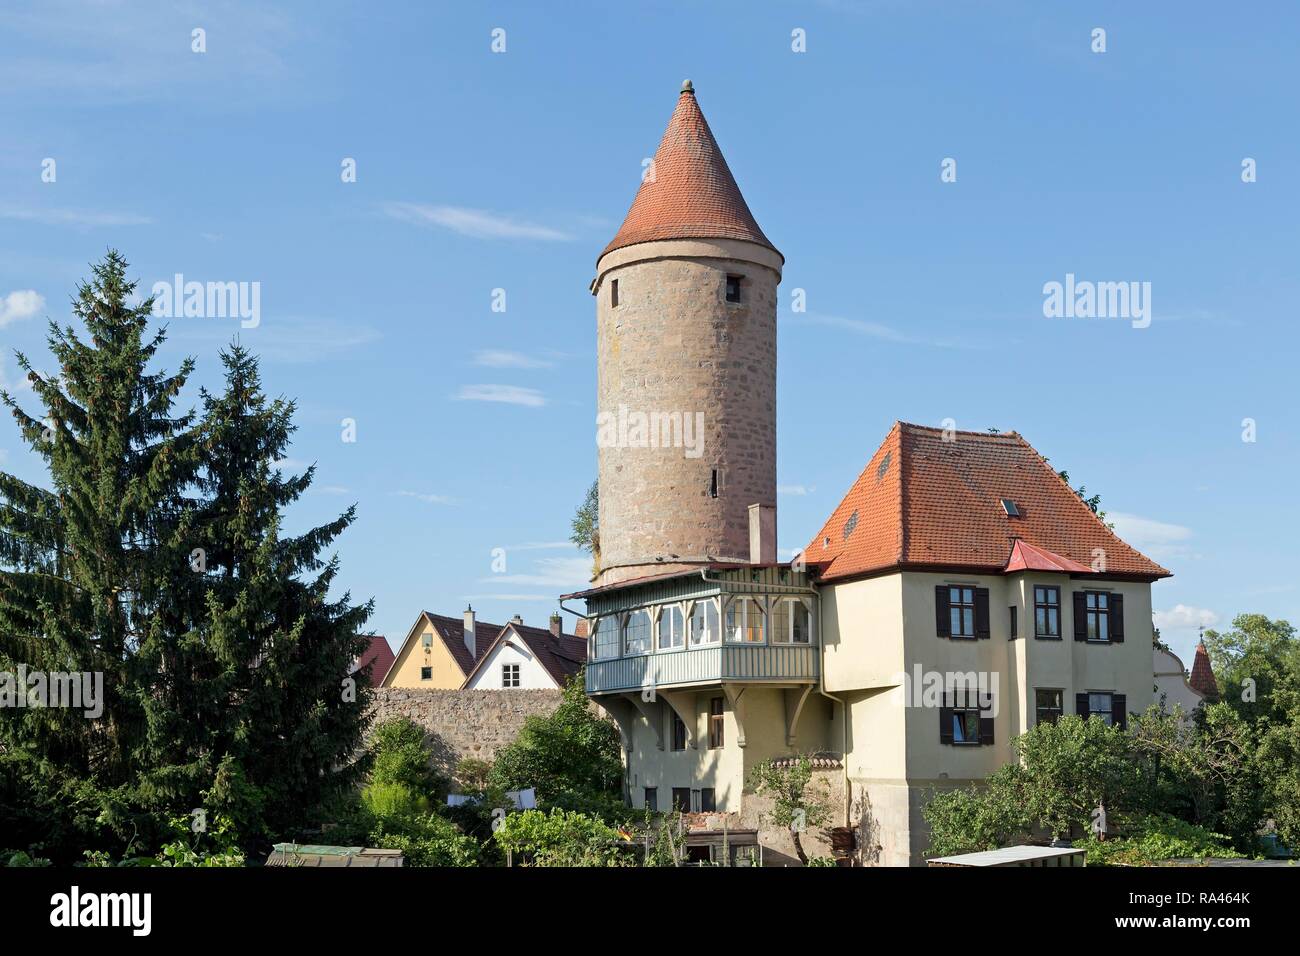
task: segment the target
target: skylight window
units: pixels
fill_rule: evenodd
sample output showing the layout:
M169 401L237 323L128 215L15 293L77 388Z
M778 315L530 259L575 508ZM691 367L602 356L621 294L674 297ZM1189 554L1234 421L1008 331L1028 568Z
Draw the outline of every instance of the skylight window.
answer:
M887 452L879 465L877 475L877 481L881 480L887 472L892 459L892 452Z
M857 525L859 513L855 510L845 523L843 531L843 536L846 541Z
M1001 498L1001 505L1008 516L1014 518L1020 517L1020 512L1015 502L1007 498Z

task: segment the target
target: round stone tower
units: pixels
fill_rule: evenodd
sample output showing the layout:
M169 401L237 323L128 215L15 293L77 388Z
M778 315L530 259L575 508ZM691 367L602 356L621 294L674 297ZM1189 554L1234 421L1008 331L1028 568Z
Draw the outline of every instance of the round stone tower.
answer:
M784 260L754 220L700 110L690 81L685 82L667 129L622 227L600 256L591 289L597 299L600 585L703 564L775 560L776 438L776 296Z

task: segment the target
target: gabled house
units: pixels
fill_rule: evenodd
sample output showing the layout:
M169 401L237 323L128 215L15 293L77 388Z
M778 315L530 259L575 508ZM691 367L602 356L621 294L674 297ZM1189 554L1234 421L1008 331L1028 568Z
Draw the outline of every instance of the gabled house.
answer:
M394 662L395 657L385 637L376 635L370 635L366 649L355 662L348 675L352 675L368 669L369 683L371 687L379 687Z
M560 615L552 615L549 630L527 626L518 615L505 626L478 621L471 606L458 619L425 611L416 619L380 686L389 687L443 689L559 688L584 664L586 650L585 639L562 633Z

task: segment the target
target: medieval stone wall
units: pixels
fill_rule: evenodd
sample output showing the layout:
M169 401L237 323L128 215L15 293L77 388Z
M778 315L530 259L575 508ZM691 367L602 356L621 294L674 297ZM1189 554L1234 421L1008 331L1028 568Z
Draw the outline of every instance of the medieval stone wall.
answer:
M426 729L433 763L442 772L450 776L458 760L468 757L491 761L498 751L513 742L529 716L551 714L561 702L562 691L549 689L469 690L381 688L374 690L374 723L394 717L405 717Z

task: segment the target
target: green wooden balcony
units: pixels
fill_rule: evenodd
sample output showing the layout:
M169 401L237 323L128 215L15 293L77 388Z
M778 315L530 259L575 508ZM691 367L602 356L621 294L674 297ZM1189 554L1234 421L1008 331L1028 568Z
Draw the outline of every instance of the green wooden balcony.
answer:
M724 682L767 682L777 684L815 683L818 677L819 658L817 646L810 644L734 644L711 645L601 660L589 660L586 671L586 690L589 695L624 692L652 687L661 688L717 684Z

